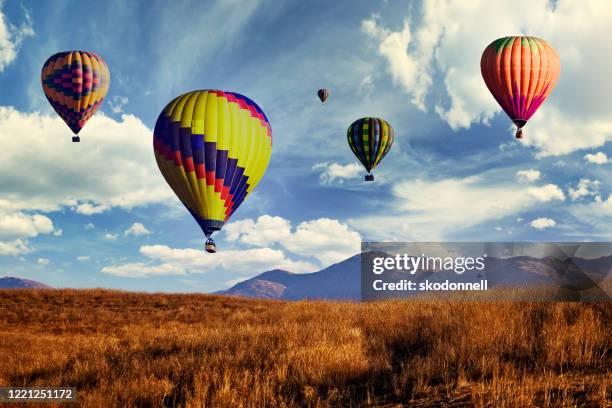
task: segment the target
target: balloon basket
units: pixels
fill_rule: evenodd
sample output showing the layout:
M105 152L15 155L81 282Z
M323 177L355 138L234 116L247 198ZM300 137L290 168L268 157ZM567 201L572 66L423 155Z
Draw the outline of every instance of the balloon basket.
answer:
M213 239L212 238L208 238L205 244L205 248L206 252L211 253L216 253L216 245Z
M370 174L366 174L368 175L365 175L365 181L374 181L374 175Z
M517 128L516 136L515 134L516 139L522 139L523 137L523 133L521 128L519 128L518 130Z
M74 136L73 135L72 140L73 143L80 142L80 137L78 136Z

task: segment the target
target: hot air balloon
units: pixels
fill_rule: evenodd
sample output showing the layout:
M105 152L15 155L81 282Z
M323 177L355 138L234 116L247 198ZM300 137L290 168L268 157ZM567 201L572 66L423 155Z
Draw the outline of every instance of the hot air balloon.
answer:
M317 92L317 94L322 103L325 103L328 98L330 94L330 93L328 89L319 89Z
M54 54L45 63L42 69L41 78L43 90L49 102L54 109L74 133L72 142L80 142L78 134L90 117L94 114L101 104L108 91L110 82L110 73L108 67L102 58L94 53L83 51L68 51Z
M347 136L348 142L353 152L364 166L368 173L365 177L365 181L374 181L374 176L369 172L376 167L389 151L393 143L394 137L394 131L390 124L383 119L366 117L357 120L350 125L347 132Z
M206 238L205 248L207 252L216 253L216 245L211 235L220 229L257 185L265 173L272 152L272 134L270 124L266 116L257 104L245 96L236 93L217 90L200 90L186 93L172 100L159 115L154 129L153 144L156 161L164 178L200 226Z
M559 57L552 47L545 41L536 37L515 36L501 38L494 41L484 50L481 60L481 72L486 85L499 104L512 120L517 127L516 138L522 138L522 128L548 96L554 87L559 76L560 66Z

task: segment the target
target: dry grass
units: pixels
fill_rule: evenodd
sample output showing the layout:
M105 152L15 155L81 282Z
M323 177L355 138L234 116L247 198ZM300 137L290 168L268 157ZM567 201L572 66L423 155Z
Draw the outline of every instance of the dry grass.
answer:
M532 406L595 407L612 406L612 305L608 303L516 303L397 301L364 304L321 302L278 302L200 295L142 294L95 290L0 290L0 386L75 386L81 407L147 407L170 406L200 407L347 406L427 406L528 407Z

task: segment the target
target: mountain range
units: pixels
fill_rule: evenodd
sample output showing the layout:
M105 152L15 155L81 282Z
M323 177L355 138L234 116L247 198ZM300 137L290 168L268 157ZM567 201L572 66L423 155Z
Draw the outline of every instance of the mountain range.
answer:
M8 289L27 288L40 289L51 288L51 286L32 280L13 277L6 277L0 278L0 289Z
M479 282L482 278L487 280L489 289L497 286L510 287L549 286L568 288L575 290L589 289L610 275L610 268L612 264L612 256L593 259L575 258L563 261L548 257L544 258L536 258L523 256L508 258L488 258L486 265L486 274L474 271L466 271L461 276L452 271L420 272L410 278L416 281L442 282L446 280L454 282ZM362 282L360 253L317 272L300 274L278 269L265 272L237 284L226 290L215 292L219 294L260 298L294 300L307 299L350 300L360 300ZM387 276L387 281L395 281L409 277L401 271L390 270ZM372 257L390 255L383 253L369 252L362 255Z

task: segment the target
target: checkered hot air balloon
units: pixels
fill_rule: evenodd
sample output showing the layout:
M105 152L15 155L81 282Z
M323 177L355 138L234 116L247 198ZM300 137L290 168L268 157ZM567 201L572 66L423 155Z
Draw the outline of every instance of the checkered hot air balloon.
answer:
M159 116L154 129L153 144L157 164L164 178L198 223L207 238L205 249L209 252L217 252L211 235L220 229L257 185L265 173L272 151L272 134L270 124L266 116L257 104L247 97L236 93L217 90L200 90L186 93L176 98L167 105Z
M347 137L350 148L364 166L368 173L365 177L365 181L373 181L374 177L371 172L387 154L392 146L394 139L394 131L390 124L383 119L367 117L356 120L350 125L347 132Z
M548 96L556 84L560 70L560 63L558 55L552 47L545 41L535 37L514 36L497 39L484 50L481 60L481 72L486 85L498 103L511 119L517 127L516 138L522 138L522 128Z
M101 57L94 53L83 51L67 51L54 54L45 63L42 69L41 78L43 90L49 102L54 109L74 133L73 142L80 142L78 134L89 119L94 114L101 104L108 91L110 82L110 75L109 68Z

